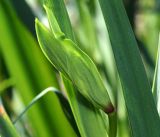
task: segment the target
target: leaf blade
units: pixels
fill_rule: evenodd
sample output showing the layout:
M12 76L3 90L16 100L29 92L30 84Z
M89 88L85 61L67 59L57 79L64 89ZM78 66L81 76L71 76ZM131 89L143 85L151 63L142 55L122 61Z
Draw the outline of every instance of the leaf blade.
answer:
M151 95L151 90L140 56L136 41L135 39L125 12L122 1L112 0L113 1L107 0L99 0L103 14L109 34L110 39L116 62L116 63L123 88L124 95L128 112L130 123L132 130L133 136L136 137L140 137L144 136L149 137L159 137L160 133L157 127L159 127L160 126L160 122L158 114L154 103L152 93Z

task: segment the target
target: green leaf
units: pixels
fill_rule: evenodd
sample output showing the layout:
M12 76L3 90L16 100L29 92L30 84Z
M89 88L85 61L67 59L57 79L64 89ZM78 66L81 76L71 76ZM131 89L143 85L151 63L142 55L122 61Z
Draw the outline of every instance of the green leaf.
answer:
M156 103L159 114L160 116L160 58L159 60L160 52L160 35L159 38L159 42L158 46L157 59L155 70L154 79L152 87L153 95L154 95L155 103Z
M121 82L123 88L124 96L128 113L129 121L130 121L131 129L133 137L158 137L160 134L160 130L158 129L160 125L160 120L156 108L153 98L151 90L141 58L139 52L135 38L128 21L123 4L121 0L99 0L104 17L109 34L110 39L118 70Z
M17 132L15 128L11 122L2 105L1 100L0 101L0 136L5 137L20 137Z
M4 91L8 88L13 86L14 84L13 80L10 78L11 79L6 79L0 82L0 96L3 92Z
M54 37L59 38L64 37L65 34L63 33L58 23L54 14L51 9L44 5L45 10L47 14L50 26L51 31L52 30Z
M47 88L41 92L35 97L32 100L25 108L18 116L13 122L15 125L17 121L20 120L25 113L38 101L49 92L51 92L55 94L56 94L56 95L61 103L62 107L63 110L66 116L72 125L72 126L77 133L78 135L79 133L79 132L77 128L77 126L74 119L71 109L67 100L62 93L58 91L59 90L53 87L49 87Z
M69 22L69 17L67 11L63 0L44 0L44 5L46 5L49 9L53 10L52 11L55 15L55 17L62 31L66 36L66 37L71 39L74 40L74 37L70 21Z
M18 18L11 5L9 1L1 0L0 3L0 31L1 29L0 38L1 36L0 43L0 48L1 52L6 64L7 69L11 77L15 83L14 87L19 93L25 105L27 105L34 96L38 94L41 90L50 86L54 86L54 87L58 88L58 85L55 72L52 65L50 64L41 51L37 43L31 34L21 22ZM59 101L56 95L52 95L48 94L41 100L41 102L35 105L34 109L30 109L28 115L31 122L31 126L34 130L33 131L33 136L37 137L55 137L53 136L59 137L63 136L69 137L67 136L73 137L77 136L66 117L62 109ZM51 103L53 108L51 110Z

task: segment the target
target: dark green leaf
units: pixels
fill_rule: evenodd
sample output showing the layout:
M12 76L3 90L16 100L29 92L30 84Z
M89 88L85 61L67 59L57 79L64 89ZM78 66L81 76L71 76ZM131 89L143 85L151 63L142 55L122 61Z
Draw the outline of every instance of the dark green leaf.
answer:
M129 119L133 136L134 137L158 137L160 134L160 130L158 129L160 126L160 120L156 108L153 98L151 90L141 58L139 52L137 44L133 33L124 9L123 5L122 0L99 0L104 17L109 34L110 39L116 62L124 94Z

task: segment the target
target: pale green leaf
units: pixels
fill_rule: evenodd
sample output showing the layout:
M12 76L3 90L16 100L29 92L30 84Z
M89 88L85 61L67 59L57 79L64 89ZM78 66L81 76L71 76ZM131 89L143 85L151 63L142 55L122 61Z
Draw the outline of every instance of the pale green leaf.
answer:
M44 53L54 66L66 76L70 79L84 97L91 101L93 104L99 108L103 109L106 113L110 113L111 112L107 112L113 107L106 89L105 88L98 72L95 65L94 64L89 57L74 44L71 40L67 39L55 39L53 35L37 20L36 21L36 29L39 42L42 49Z
M156 103L159 114L160 116L160 57L159 59L160 53L160 36L159 38L159 42L158 46L157 59L155 70L154 79L152 89L155 101L155 103Z

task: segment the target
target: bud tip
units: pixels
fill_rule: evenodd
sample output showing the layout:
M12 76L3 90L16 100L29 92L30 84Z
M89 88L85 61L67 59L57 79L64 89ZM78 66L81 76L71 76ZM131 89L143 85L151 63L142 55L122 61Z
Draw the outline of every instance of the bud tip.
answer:
M107 108L106 106L103 111L107 114L113 113L115 110L114 106L113 106L111 102L108 106L107 104Z

